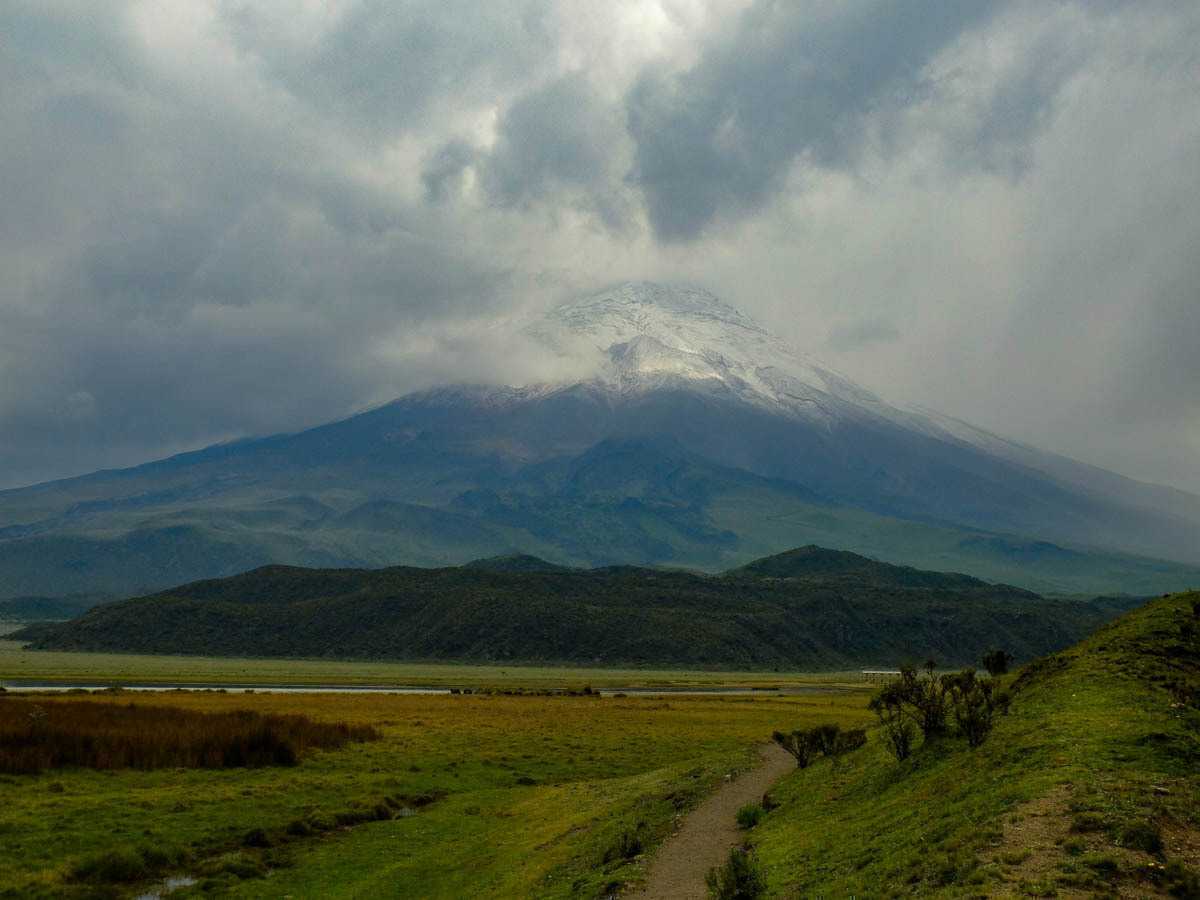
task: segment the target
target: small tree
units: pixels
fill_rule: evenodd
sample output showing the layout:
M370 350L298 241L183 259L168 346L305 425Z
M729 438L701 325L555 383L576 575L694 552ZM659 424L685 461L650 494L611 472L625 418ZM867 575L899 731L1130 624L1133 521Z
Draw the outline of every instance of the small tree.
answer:
M841 731L835 743L833 754L839 756L843 754L857 749L865 745L867 741L867 734L865 729L860 728Z
M813 742L809 731L803 730L797 730L790 733L784 733L776 730L773 734L773 740L794 757L799 768L806 768L817 754L817 748Z
M819 755L824 755L836 760L843 754L866 744L866 734L864 729L856 729L843 731L837 723L828 723L805 730L801 729L789 733L773 732L773 739L796 758L798 767L805 768Z
M1007 651L1001 649L998 649L985 653L982 658L982 664L985 669L991 676L996 677L1007 673L1013 658Z
M916 733L916 728L910 715L904 708L899 691L889 690L885 687L870 702L869 707L876 715L880 722L885 744L898 761L904 761L911 753L913 740Z
M959 731L967 740L971 747L977 747L983 743L993 728L995 713L1007 713L1009 701L1008 694L997 689L992 681L979 679L974 670L968 669L952 676L946 676L947 685L953 700L954 719Z

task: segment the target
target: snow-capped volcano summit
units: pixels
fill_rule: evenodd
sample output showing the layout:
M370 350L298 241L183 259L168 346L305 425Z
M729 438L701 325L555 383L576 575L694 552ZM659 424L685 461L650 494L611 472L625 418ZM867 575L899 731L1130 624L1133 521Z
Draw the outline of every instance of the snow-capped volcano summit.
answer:
M516 329L562 361L525 386L445 384L308 431L216 446L132 469L0 493L0 597L105 590L117 593L223 575L272 561L329 567L460 562L520 549L570 564L655 563L717 570L810 542L937 570L958 570L1041 589L1155 592L1192 584L1195 569L1125 556L1130 550L1200 564L1200 497L1139 483L1020 445L935 413L893 407L773 335L760 324L702 289L630 282L574 301Z
M811 417L827 417L836 401L877 406L879 399L780 339L749 317L703 289L646 282L630 282L560 306L524 329L525 334L554 352L581 365L600 384L626 391L645 391L671 385L730 392L745 401L782 408Z

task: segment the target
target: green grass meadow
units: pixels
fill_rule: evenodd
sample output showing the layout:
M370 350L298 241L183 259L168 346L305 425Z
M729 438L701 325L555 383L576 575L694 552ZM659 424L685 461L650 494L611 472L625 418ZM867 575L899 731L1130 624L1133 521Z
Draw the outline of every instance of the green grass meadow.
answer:
M164 704L205 712L245 709L372 725L382 738L305 755L295 767L245 769L49 770L37 775L0 775L0 897L132 897L169 874L195 880L170 896L604 898L641 882L649 859L675 822L730 774L747 768L771 733L832 722L847 726L873 725L866 686L810 683L811 693L647 696L547 695L537 690L641 684L798 686L801 675L237 660L33 653L9 647L0 652L1 676L150 680L171 676L181 681L448 684L478 689L466 694L130 692L36 696L45 717L67 698L95 703ZM889 756L874 729L864 747L790 773L770 791L773 803L744 834L772 897L1200 897L1200 592L1156 599L1073 647L1004 677L1013 702L982 746L973 749L954 734L922 744L902 763Z
M213 893L252 896L392 897L601 897L611 885L638 880L643 871L645 853L668 834L673 821L728 774L752 763L756 747L776 729L832 720L849 723L866 721L865 694L844 692L800 697L615 698L548 696L179 693L92 695L92 703L173 704L206 711L250 708L265 713L301 712L313 718L372 724L383 732L382 740L314 753L293 768L130 771L63 770L0 778L0 896L127 896L147 884L81 877L107 858L148 858L155 873L194 876L198 883L171 896ZM414 813L329 828L388 803ZM55 697L37 701L53 717Z

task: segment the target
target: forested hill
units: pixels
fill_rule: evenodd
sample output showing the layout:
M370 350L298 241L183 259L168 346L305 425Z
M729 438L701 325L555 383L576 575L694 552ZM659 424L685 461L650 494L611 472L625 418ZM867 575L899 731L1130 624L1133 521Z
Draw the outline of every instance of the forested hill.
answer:
M197 582L152 595L100 606L69 623L39 626L26 634L35 649L52 649L253 656L496 661L811 669L893 664L930 657L946 663L975 662L986 649L1001 647L1025 659L1069 645L1117 612L1111 605L1050 600L1026 591L954 574L928 573L810 546L718 576L632 567L562 569L528 558L441 569L324 570L271 566L228 578Z

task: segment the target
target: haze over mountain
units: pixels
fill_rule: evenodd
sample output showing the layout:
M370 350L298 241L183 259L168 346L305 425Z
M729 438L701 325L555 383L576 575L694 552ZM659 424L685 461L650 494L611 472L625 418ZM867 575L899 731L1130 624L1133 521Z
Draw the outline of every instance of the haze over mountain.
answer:
M716 570L806 542L853 550L896 562L960 571L1041 590L1154 592L1200 582L1200 497L1147 485L1011 442L953 419L893 406L792 347L703 289L631 282L567 304L517 329L568 378L513 387L453 384L409 395L377 409L304 432L222 445L131 468L0 493L0 596L105 591L121 595L276 562L324 566L456 563L520 550L570 565L653 564Z

